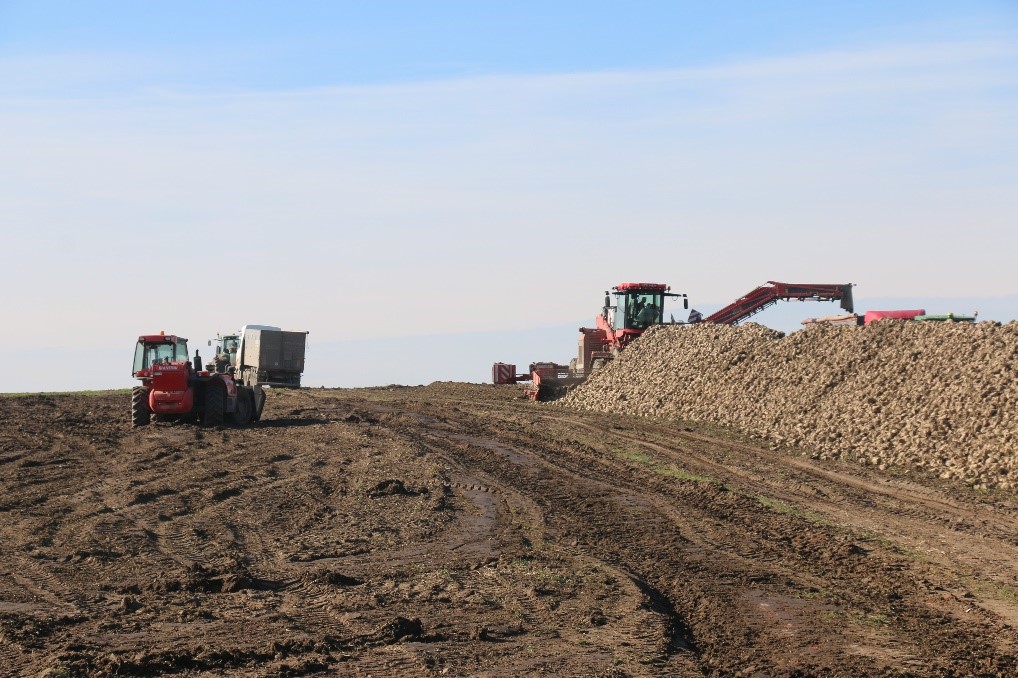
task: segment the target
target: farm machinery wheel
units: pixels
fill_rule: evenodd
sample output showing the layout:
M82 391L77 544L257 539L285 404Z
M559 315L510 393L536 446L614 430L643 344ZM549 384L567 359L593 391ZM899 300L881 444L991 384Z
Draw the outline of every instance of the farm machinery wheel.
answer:
M266 397L265 391L258 384L251 387L250 392L252 407L252 422L259 422L261 418L265 403Z
M239 426L246 426L253 422L254 414L254 408L253 395L249 389L243 387L238 389L235 408L234 412L230 416L232 423Z
M224 385L218 381L214 380L209 382L205 390L202 423L207 426L221 426L224 422L224 418L226 402L226 390Z
M132 426L136 427L147 425L151 422L151 412L148 401L149 394L149 390L143 386L137 386L132 388L132 404L131 408Z

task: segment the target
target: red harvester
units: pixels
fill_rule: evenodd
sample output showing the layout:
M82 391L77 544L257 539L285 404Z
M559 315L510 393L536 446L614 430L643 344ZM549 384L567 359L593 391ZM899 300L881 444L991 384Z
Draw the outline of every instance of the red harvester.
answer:
M596 328L579 328L577 357L572 359L567 366L551 362L532 363L528 374L516 374L516 365L497 363L493 366L493 384L504 384L531 381L526 393L531 399L544 401L559 398L605 364L649 327L664 323L664 298L669 297L682 297L684 308L688 308L688 300L685 294L671 293L667 284L626 282L617 285L605 293L603 309L595 318ZM617 298L612 306L612 294Z
M533 400L551 400L561 397L610 360L652 325L665 324L663 302L666 297L682 297L684 310L689 308L687 295L671 293L668 285L656 283L621 283L605 294L604 306L596 319L596 328L579 328L578 356L565 365L549 362L532 363L528 374L517 374L515 364L494 363L492 375L494 384L507 384L530 381L526 394ZM689 323L737 324L780 300L840 301L843 309L853 313L852 284L793 284L770 281L702 320L695 310L690 314ZM670 318L669 324L687 324ZM616 305L611 305L611 294L616 296Z

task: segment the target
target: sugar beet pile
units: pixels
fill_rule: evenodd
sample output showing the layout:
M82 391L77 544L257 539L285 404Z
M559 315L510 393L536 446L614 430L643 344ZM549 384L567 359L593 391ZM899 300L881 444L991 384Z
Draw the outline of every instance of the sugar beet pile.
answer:
M816 457L847 459L883 467L919 468L982 488L1018 489L1018 322L965 324L923 323L884 320L862 328L815 325L786 336L759 325L730 326L708 325L653 328L561 402L571 407L654 417L720 423L769 440L780 446L804 449Z

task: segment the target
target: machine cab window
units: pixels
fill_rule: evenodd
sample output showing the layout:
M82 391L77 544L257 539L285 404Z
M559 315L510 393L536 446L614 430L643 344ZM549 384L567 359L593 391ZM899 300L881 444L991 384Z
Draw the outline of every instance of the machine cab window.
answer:
M229 334L227 335L217 335L214 346L215 350L215 355L214 359L217 366L217 371L225 371L226 366L238 367L238 363L240 340L240 336L236 334ZM219 369L220 366L225 369Z
M178 339L176 343L161 342L155 343L139 340L135 352L133 372L136 373L160 363L188 361L189 357L186 340Z
M624 313L616 313L615 320L616 329L636 329L641 330L663 322L663 292L628 292L623 295L619 295L619 311L624 310Z

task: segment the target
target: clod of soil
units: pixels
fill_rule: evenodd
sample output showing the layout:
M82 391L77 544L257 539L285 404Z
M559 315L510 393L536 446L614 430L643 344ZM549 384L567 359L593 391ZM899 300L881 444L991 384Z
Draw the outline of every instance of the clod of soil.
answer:
M403 617L397 617L375 630L371 636L374 641L387 644L394 643L404 640L419 640L424 632L423 626L421 620L416 618L412 619L408 619Z
M407 489L402 481L398 479L388 479L377 484L368 491L368 495L373 498L398 495L405 495L407 496L417 494Z

